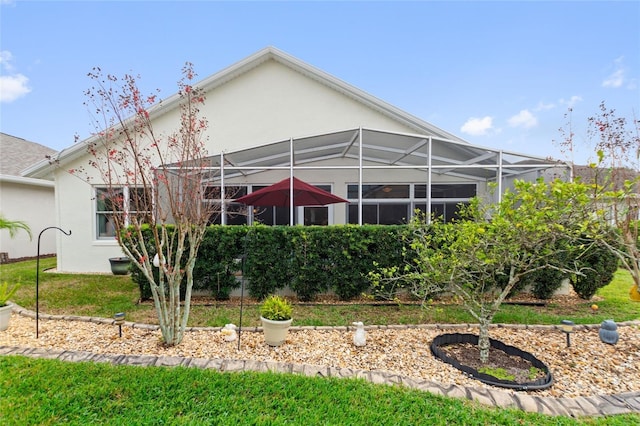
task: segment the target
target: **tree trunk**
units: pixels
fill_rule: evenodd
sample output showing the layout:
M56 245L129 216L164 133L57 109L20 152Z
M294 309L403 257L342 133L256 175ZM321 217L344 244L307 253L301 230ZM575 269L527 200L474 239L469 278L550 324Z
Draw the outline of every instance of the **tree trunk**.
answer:
M489 358L490 341L489 338L489 326L492 321L485 318L481 318L479 324L479 334L478 345L480 352L480 359L482 363L487 363Z

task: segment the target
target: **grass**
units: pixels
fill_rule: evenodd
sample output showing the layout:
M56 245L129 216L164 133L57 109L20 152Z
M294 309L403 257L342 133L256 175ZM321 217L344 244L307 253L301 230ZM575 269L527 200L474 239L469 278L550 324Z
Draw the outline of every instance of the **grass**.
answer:
M110 317L117 312L126 312L128 320L145 323L158 324L152 303L138 304L139 292L137 287L128 276L80 274L57 274L40 272L39 308L42 313ZM614 319L619 322L640 319L640 303L631 301L628 294L632 281L628 273L620 269L611 284L599 290L598 310L594 312L591 308L593 301L582 301L570 305L554 301L543 307L538 306L504 305L494 318L494 323L557 324L563 319L571 319L577 324L598 324L607 319ZM294 306L294 325L350 325L354 320L369 324L475 323L473 319L461 306L435 302L425 308L415 305L316 305L298 304ZM0 281L23 282L22 286L12 300L26 308L35 310L35 260L17 263L0 265ZM189 326L223 326L228 323L239 324L239 305L223 302L216 302L205 305L192 305ZM243 326L260 326L258 304L245 304L243 312ZM56 266L54 258L41 259L40 265L42 270Z
M407 388L380 386L354 379L343 380L268 373L224 373L182 368L148 368L88 363L68 363L52 360L5 356L0 359L0 424L12 425L169 424L173 425L212 424L294 425L331 424L368 425L458 424L473 425L497 424L576 425L640 425L640 416L632 415L580 419L552 418L530 413L484 407L466 400L444 398ZM39 300L40 312L110 317L116 312L125 311L129 320L151 323L157 322L151 304L137 304L138 289L127 276L40 273ZM295 323L299 325L347 325L356 320L371 324L439 323L473 322L459 306L435 304L425 309L416 306L318 305L295 305L294 310ZM590 300L569 306L555 303L542 307L504 305L495 322L558 324L561 319L569 317L577 323L598 323L610 317L620 321L640 318L640 304L629 300L630 277L620 270L612 284L600 290L599 310L593 313ZM0 281L23 282L13 300L28 309L35 309L35 260L0 266ZM238 323L239 307L220 303L209 306L194 306L189 325L220 326L230 322ZM258 325L258 305L248 305L244 311L245 325ZM55 259L49 258L40 261L41 269L55 267Z
M231 425L407 425L429 424L438 425L458 424L471 425L628 425L640 423L639 416L625 415L604 418L553 418L533 413L484 407L466 400L445 398L406 388L375 385L357 379L311 378L302 376L251 372L227 373L185 368L149 368L92 363L67 363L55 360L38 360L15 356L0 357L0 422L4 425L92 425L101 424L154 425L200 425L204 424Z

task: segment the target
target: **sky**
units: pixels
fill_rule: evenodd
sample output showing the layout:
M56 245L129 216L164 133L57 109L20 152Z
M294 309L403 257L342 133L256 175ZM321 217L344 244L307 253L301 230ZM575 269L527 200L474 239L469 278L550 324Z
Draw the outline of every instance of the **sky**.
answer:
M640 1L496 1L329 2L259 1L40 1L0 0L0 131L59 150L73 145L76 135L83 139L93 132L83 93L91 86L87 74L96 65L106 73L139 75L144 94L159 90L161 99L174 94L185 62L191 62L202 79L270 45L473 144L520 153L585 163L594 159L593 149L586 132L587 118L596 115L602 102L630 121L640 116ZM578 149L571 158L561 151L561 128L568 129L568 110ZM207 117L214 126L215 117Z

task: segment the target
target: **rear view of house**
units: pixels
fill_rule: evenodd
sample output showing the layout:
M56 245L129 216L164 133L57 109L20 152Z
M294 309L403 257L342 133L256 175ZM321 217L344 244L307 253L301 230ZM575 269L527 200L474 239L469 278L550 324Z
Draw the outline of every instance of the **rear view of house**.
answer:
M222 203L223 213L213 221L225 225L246 223L318 225L333 224L389 224L406 223L416 209L441 215L447 220L456 216L457 206L475 196L490 196L490 183L498 186L497 196L517 178L527 179L564 174L567 170L564 165L554 161L477 146L399 109L335 77L277 49L268 47L200 81L197 85L205 94L206 100L200 111L209 122L207 151L210 155L211 178L202 185L212 188L203 192L212 195L201 203ZM59 239L58 270L72 272L105 272L109 270L108 258L122 255L110 223L104 184L95 179L89 183L68 171L88 167L87 145L96 140L95 136L61 151L54 164L44 161L28 169L28 177L55 179L57 199L57 225L73 231L73 236ZM218 195L233 192L237 198L293 176L348 201L328 206L296 206L253 209L238 205ZM180 121L179 95L173 95L149 110L155 133L168 135L175 131ZM136 188L122 187L119 193L125 201L136 194ZM242 215L232 214L239 208L247 208Z

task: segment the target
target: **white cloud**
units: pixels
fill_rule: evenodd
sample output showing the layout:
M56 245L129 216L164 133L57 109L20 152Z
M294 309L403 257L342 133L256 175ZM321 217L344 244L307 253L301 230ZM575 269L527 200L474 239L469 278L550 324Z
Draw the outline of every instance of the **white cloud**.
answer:
M624 70L619 69L615 71L604 80L602 84L603 87L614 88L618 88L622 86L624 82Z
M612 88L618 88L622 87L625 82L625 68L623 64L623 57L618 57L614 62L614 71L607 77L603 80L602 85L603 87Z
M570 98L571 99L565 100L567 99L561 98L559 101L560 104L565 106L569 108L573 108L577 103L583 101L582 97L575 95Z
M13 57L12 53L5 50L0 52L0 65L3 71L8 73L8 75L0 75L0 102L8 103L28 94L31 90L28 84L29 80L27 77L20 73L16 73L12 63Z
M508 120L508 124L512 127L523 127L526 129L531 128L536 126L538 122L536 117L528 110L521 110L518 114L513 116Z
M11 62L13 58L12 52L4 50L0 52L0 64L2 67L2 69L8 72L13 72L14 68Z
M548 110L556 108L556 105L553 103L545 104L544 102L540 101L536 107L535 106L534 111L539 111Z
M0 76L0 102L4 102L6 103L11 102L29 93L31 90L28 86L28 78L21 74L16 74L9 76Z
M482 118L477 118L473 117L467 120L463 125L460 130L464 133L475 136L479 136L488 134L493 128L493 118L489 116L486 116Z

